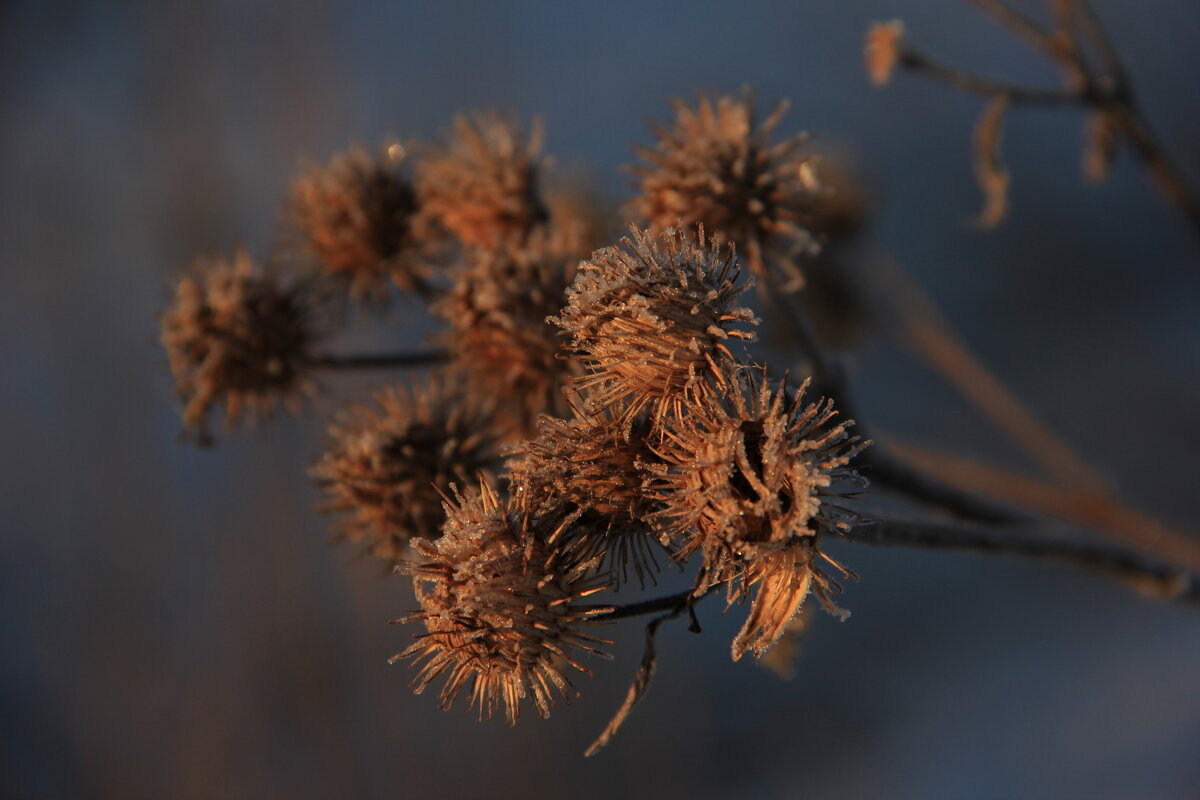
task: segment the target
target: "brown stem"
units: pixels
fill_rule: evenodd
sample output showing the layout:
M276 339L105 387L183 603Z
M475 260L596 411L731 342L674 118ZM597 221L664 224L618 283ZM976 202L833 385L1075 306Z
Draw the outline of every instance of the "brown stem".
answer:
M992 80L967 73L937 62L926 55L915 51L905 50L899 56L898 65L963 91L989 96L1004 95L1009 97L1011 102L1029 105L1081 105L1087 102L1085 96L1078 92L1056 89L1045 89L1034 87L1023 87Z
M1200 201L1147 122L1130 102L1117 107L1114 113L1122 131L1145 166L1164 193L1184 214L1196 234L1200 236Z
M1116 48L1094 11L1084 0L1073 0L1063 25L1069 25L1076 19L1104 62L1105 72L1099 72L1087 61L1072 30L1048 31L999 0L971 0L976 6L1029 42L1055 62L1065 74L1068 90L1050 90L1014 86L965 73L940 64L921 53L906 50L900 54L900 65L967 92L1008 97L1012 103L1031 105L1081 105L1112 115L1139 158L1171 202L1179 208L1196 234L1200 236L1200 199L1137 106L1129 73Z
M971 0L977 7L1040 49L1048 50L1054 47L1053 37L1034 22L1016 10L997 0Z
M1002 524L1028 521L1028 517L978 497L946 482L916 470L909 466L890 457L877 445L864 452L859 461L871 483L892 491L930 507L939 509L961 519L990 524Z
M711 586L697 593L694 588L678 593L629 604L603 607L609 610L589 616L589 622L601 621L607 622L661 612L674 612L676 615L705 597L716 588Z
M975 526L955 521L886 519L861 524L853 528L849 535L850 541L879 545L972 551L1037 559L1081 567L1121 582L1159 599L1200 604L1200 586L1195 573L1146 559L1136 553L1115 548L1109 544L1086 541L1076 541L1054 536L1047 531L1011 526L1000 528Z
M1063 485L1100 493L1107 490L1107 481L1089 466L1087 462L1038 419L970 349L918 283L897 263L888 256L873 259L875 270L899 313L896 323L900 335L914 354L939 373L964 398Z
M912 445L889 441L889 448L911 466L963 489L1076 524L1108 536L1130 547L1141 550L1165 561L1182 565L1200 574L1200 540L1170 528L1156 520L1103 496L1092 493L1053 486L970 459L936 452Z

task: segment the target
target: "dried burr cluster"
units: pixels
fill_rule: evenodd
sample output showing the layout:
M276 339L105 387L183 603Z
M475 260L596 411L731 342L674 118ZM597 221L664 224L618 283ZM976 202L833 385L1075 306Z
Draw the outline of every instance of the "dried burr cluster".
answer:
M847 529L852 516L840 503L835 484L856 479L850 462L862 446L826 400L806 402L803 389L774 384L744 351L759 320L739 299L745 290L738 247L761 280L800 283L796 255L816 241L802 224L820 194L812 157L798 155L801 137L771 142L786 105L756 125L754 96L744 93L675 103L675 121L643 155L627 238L590 252L602 214L580 203L547 201L540 123L528 134L511 118L491 111L458 118L442 144L392 143L373 153L361 147L302 171L285 206L289 227L269 273L257 274L243 252L234 265L201 261L198 278L184 279L163 319L163 336L185 405L184 425L208 442L208 413L224 401L232 424L242 407L265 409L309 391L315 370L343 364L322 350L312 314L343 322L348 302L385 313L393 290L419 295L447 326L435 342L445 348L445 368L341 412L331 427L330 447L311 472L339 521L336 534L413 578L420 610L407 617L427 630L399 656L422 660L417 691L443 676L442 703L448 706L465 689L482 716L501 707L513 722L525 697L544 715L571 687L568 670L588 671L579 653L599 653L602 643L587 626L616 612L592 596L635 580L643 589L666 563L699 562L694 588L674 601L680 609L722 587L730 604L750 600L750 612L732 652L761 654L782 635L810 589L832 611L835 583L822 569L821 538Z
M482 718L500 710L514 724L526 698L543 717L558 699L575 695L571 680L606 645L597 624L651 613L647 652L626 702L592 750L605 744L644 691L654 670L652 636L662 621L688 613L708 594L724 591L727 607L749 606L730 652L761 657L794 626L807 595L837 617L838 579L853 575L824 551L830 535L925 536L928 530L862 524L852 508L862 489L866 442L851 433L844 382L821 354L828 341L808 323L838 265L822 257L858 232L865 208L844 169L823 182L822 163L799 135L775 141L785 103L758 124L754 95L746 92L674 102L674 116L640 154L625 236L596 202L550 188L540 122L527 128L495 111L461 116L438 144L392 142L373 152L357 146L323 166L306 166L284 205L287 228L262 271L245 254L199 261L162 316L162 336L183 406L184 430L209 444L211 416L224 406L227 429L249 411L299 407L323 370L434 367L336 415L326 451L311 470L341 538L412 580L418 608L399 620L424 626L395 658L418 662L417 692L440 680L443 707L465 693ZM355 318L348 306L386 316L399 293L420 301L444 324L427 351L352 356L330 353L327 338ZM795 385L750 358L759 316L749 308L743 262L768 312L787 322L805 364ZM996 522L996 511L880 460L873 474L910 498L966 518ZM618 606L603 592L652 585L664 565L695 568L689 588L674 595ZM878 81L893 67L898 26L872 34L872 72ZM1108 554L1090 552L1076 560L1111 571ZM807 283L805 306L795 305L792 292ZM1019 552L1039 554L1039 545L1019 541Z

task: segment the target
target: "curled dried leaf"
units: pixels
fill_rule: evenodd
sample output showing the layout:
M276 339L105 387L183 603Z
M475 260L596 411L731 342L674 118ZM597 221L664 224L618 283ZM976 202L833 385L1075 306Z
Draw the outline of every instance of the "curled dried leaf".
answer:
M996 94L986 105L978 121L974 132L972 157L977 180L984 196L983 206L976 223L983 228L994 228L1002 222L1007 213L1010 174L1000 158L1004 117L1010 105L1010 97L1005 94Z

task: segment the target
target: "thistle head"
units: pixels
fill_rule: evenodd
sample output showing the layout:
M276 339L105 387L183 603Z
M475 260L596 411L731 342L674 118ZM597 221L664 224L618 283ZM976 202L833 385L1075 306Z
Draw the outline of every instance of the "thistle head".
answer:
M848 465L865 444L848 433L849 422L838 421L830 400L804 405L802 388L789 399L783 384L776 389L747 371L729 381L730 391L693 398L688 415L674 420L659 452L669 466L655 483L663 510L658 513L677 541L681 556L699 553L703 558L703 586L726 583L730 603L745 599L753 587L758 586L748 621L733 645L734 659L750 648L759 655L780 636L811 587L830 610L834 609L829 593L836 587L817 567L820 534L845 531L854 516L839 505L835 482L858 478Z
M493 110L456 117L448 143L430 153L421 163L417 177L418 193L425 218L466 245L494 248L504 241L522 237L548 218L540 195L542 132L541 124L536 120L528 137L514 120Z
M620 408L620 418L627 429L639 412L648 407L659 420L690 386L707 385L706 378L710 376L720 381L725 373L720 365L738 360L728 347L731 340L751 340L754 334L740 328L758 322L750 311L735 304L745 285L738 285L739 269L731 249L705 242L702 228L693 235L673 228L658 232L631 228L633 238L597 251L581 265L574 283L567 291L567 301L558 318L551 320L570 336L569 347L590 373L576 383L586 394L591 413Z
M314 338L314 299L305 285L285 282L279 275L258 270L242 249L231 259L218 256L201 259L193 265L192 274L178 280L173 297L161 318L161 341L167 353L176 384L176 392L184 403L183 416L185 431L191 430L200 444L211 444L209 414L224 403L227 428L245 416L266 415L281 403L295 412L304 396L315 390L307 368Z
M409 553L408 542L417 536L431 541L439 537L445 515L438 487L470 479L496 462L496 439L494 407L465 392L461 384L433 376L423 389L394 388L376 394L374 406L357 405L344 412L330 429L331 445L311 473L328 498L325 510L346 514L337 531L344 539L363 545L369 555L394 563Z
M412 290L422 282L421 241L414 227L417 210L416 196L406 169L406 149L398 143L390 143L375 155L356 145L327 164L309 166L294 182L288 207L299 245L318 264L319 274L355 300L384 300L387 296L389 279L402 290Z
M452 272L453 286L431 309L449 323L446 339L456 369L466 375L477 391L498 399L505 427L517 440L531 435L539 413L565 414L568 410L562 394L578 366L559 357L560 340L546 318L561 311L565 289L574 277L579 254L573 236L553 228L542 228L522 239L498 248L467 248L458 267Z
M472 706L489 719L502 704L510 724L516 724L522 699L531 698L540 716L547 717L558 696L568 699L577 692L568 678L569 669L590 672L576 657L582 651L597 653L597 640L579 631L577 626L600 611L581 606L580 601L604 587L584 579L582 569L567 567L547 540L560 520L538 516L523 508L519 498L505 502L483 481L479 491L462 495L456 490L446 501L447 520L442 536L434 542L416 540L414 544L424 558L423 563L404 563L397 569L412 576L421 610L402 620L423 622L427 632L393 660L411 657L422 663L414 683L418 694L441 675L446 676L440 693L442 708L448 708L465 688Z
M780 101L760 125L757 120L755 95L745 90L739 95L699 95L694 107L681 100L672 101L675 117L669 127L655 127L656 145L636 151L645 163L631 168L638 182L638 195L632 202L633 212L657 229L680 224L690 228L700 224L721 241L735 242L756 277L775 281L775 269L790 287L802 285L802 276L793 259L816 245L803 224L802 206L817 189L809 158L798 152L805 138L798 136L775 143L771 139L788 106Z
M628 581L631 571L642 583L660 569L654 552L660 547L649 520L657 506L644 488L648 479L662 471L661 461L649 445L649 424L639 421L628 437L612 413L589 414L578 409L572 420L543 416L538 421L538 436L519 445L507 463L510 485L531 506L567 514L576 521L565 529L560 545L571 558L597 567L614 585Z

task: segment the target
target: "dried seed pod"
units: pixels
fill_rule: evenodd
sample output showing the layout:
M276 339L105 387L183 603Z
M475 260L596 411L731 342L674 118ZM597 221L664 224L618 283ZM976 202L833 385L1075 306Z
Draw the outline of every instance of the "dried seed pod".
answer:
M167 353L175 379L177 395L184 401L183 422L201 444L212 444L208 421L210 412L224 401L227 429L244 415L255 416L270 413L279 403L296 412L303 397L315 389L308 371L311 347L315 338L315 303L307 285L285 282L278 274L258 271L242 249L231 260L220 256L201 259L193 267L193 274L178 280L173 298L161 318L161 341Z
M689 414L673 421L660 452L670 467L655 483L663 506L660 516L670 527L683 555L700 552L704 560L702 588L726 582L729 603L745 600L753 587L758 587L748 619L732 645L735 661L748 649L759 655L779 638L810 588L830 611L837 612L829 594L837 587L817 566L818 557L834 563L818 549L822 532L846 530L853 516L838 504L834 481L857 478L848 463L866 445L846 431L851 422L838 422L830 400L802 406L803 388L788 402L783 384L773 391L766 380L745 374L731 381L728 393L689 398Z
M398 143L390 143L376 156L357 146L334 158L326 165L308 167L294 183L288 208L301 248L317 261L321 274L354 299L379 302L387 298L389 277L401 290L413 290L423 285L422 244L414 226L417 210L416 194L406 171L406 149Z
M673 102L675 118L671 128L655 128L657 142L653 148L641 148L636 152L647 164L630 168L637 177L639 194L631 203L634 213L658 229L681 224L689 228L700 224L721 242L732 241L745 256L751 271L763 281L762 289L775 285L777 271L785 288L798 288L804 281L795 257L816 250L816 242L803 224L802 206L818 188L809 158L798 151L805 137L798 136L773 144L770 138L787 110L787 102L779 102L761 125L757 124L754 94L745 90L739 95L699 96L695 108L678 99Z
M522 443L507 463L510 486L525 497L531 507L556 510L575 519L558 543L570 559L596 566L614 585L628 581L631 571L642 584L660 569L654 551L660 546L649 520L657 505L642 489L648 478L661 472L663 464L648 444L649 425L644 422L635 426L628 438L612 414L589 415L580 411L570 420L543 416L538 422L538 437Z
M331 429L332 445L312 470L312 477L324 491L329 502L322 510L350 515L337 528L341 537L363 545L369 555L395 563L408 553L408 542L416 536L431 540L438 538L445 516L439 489L455 481L468 481L497 462L494 406L466 393L460 384L433 376L422 389L394 388L375 395L375 407L357 405L343 413Z
M548 316L560 313L565 290L574 277L579 255L573 235L545 227L520 240L498 248L468 248L459 267L452 272L453 286L431 309L451 325L446 337L455 368L467 376L476 390L497 400L509 438L521 439L532 435L537 417L544 412L559 415L569 413L562 391L578 371L578 365L558 357L561 345L556 329L546 322Z
M539 191L543 160L540 155L543 135L540 121L536 120L527 139L517 122L494 111L456 117L449 144L430 153L418 168L418 192L424 217L468 246L495 248L503 242L526 235L536 226L546 221L547 215Z
M582 265L574 283L567 291L567 304L554 322L572 337L569 345L590 373L576 383L586 394L590 414L614 409L626 431L640 412L649 408L657 421L682 395L683 390L709 374L719 382L725 373L720 364L738 361L725 342L731 339L752 340L754 335L735 326L758 323L751 311L733 304L746 286L738 286L739 269L731 249L705 243L702 227L694 236L671 228L657 233L631 228L633 239L625 238L619 245L598 250Z
M580 606L580 601L605 587L585 578L582 569L565 566L556 550L546 542L560 520L539 516L523 509L519 498L505 504L484 481L479 491L446 499L447 522L442 536L436 541L414 540L414 545L426 559L423 563L403 563L398 569L412 576L421 610L401 621L422 621L428 631L393 660L405 658L425 659L414 682L418 694L442 674L447 675L440 693L442 708L449 708L463 688L468 688L471 707L478 707L480 717L491 717L502 702L510 724L516 724L522 698L531 697L540 716L546 717L556 701L556 693L568 700L577 693L567 676L568 668L591 673L576 657L576 650L602 654L595 645L605 643L579 631L576 626L604 610Z

